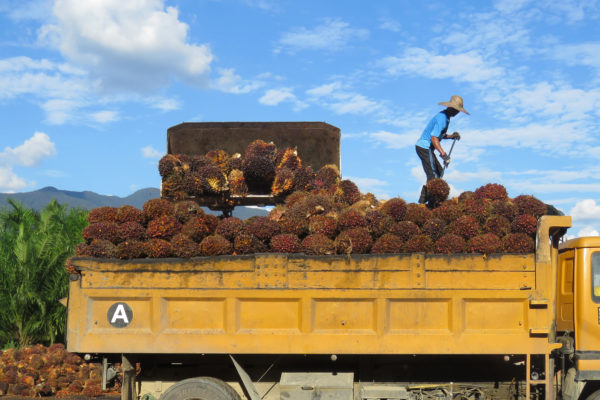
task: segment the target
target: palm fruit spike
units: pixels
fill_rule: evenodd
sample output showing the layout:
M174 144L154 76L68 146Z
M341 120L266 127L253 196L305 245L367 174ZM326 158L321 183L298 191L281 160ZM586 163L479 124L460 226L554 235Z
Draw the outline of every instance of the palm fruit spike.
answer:
M142 224L144 223L144 219L142 211L135 207L130 205L124 205L118 208L116 218L118 223L132 222L136 222Z
M153 238L144 243L144 251L148 257L153 258L163 258L168 257L172 255L171 243L163 239Z
M165 179L173 173L176 167L181 167L181 162L177 156L172 154L167 154L160 159L158 165L158 170L161 177Z
M226 151L221 149L216 150L212 150L208 152L205 156L213 162L225 175L228 171L227 165L230 158Z
M341 231L354 228L361 227L367 227L368 223L365 217L361 215L357 210L349 209L342 212L338 218L338 226Z
M268 159L271 163L275 163L277 155L277 148L273 142L268 143L261 139L257 139L252 142L247 146L245 154L245 159L256 157L260 157Z
M308 229L310 234L322 234L332 239L335 238L338 232L338 226L337 219L330 215L324 215L320 214L309 217L309 222Z
M534 216L536 219L547 213L547 206L541 201L535 197L531 195L521 195L514 198L513 201L518 208L520 214L526 214Z
M407 210L407 206L406 202L402 199L398 197L394 198L391 198L381 205L381 212L385 213L394 219L394 221L400 221L404 219Z
M391 232L390 231L395 222L392 217L377 210L373 210L366 213L365 217L367 221L367 227L371 233L374 238L378 238L385 233Z
M116 246L116 254L118 258L123 259L132 259L141 258L145 256L145 245L142 241L134 240L127 240L120 243Z
M297 191L308 191L312 189L314 185L315 177L316 176L311 166L306 166L295 171L294 190Z
M143 206L142 211L147 222L163 215L173 215L174 212L173 203L161 198L157 198L155 199L151 199L145 202Z
M537 219L532 215L526 214L522 214L515 217L512 223L511 227L512 233L524 233L534 237L537 229Z
M338 236L335 241L336 252L339 254L363 254L368 253L373 243L372 238L367 228L359 227L342 231Z
M98 223L93 223L87 226L83 229L82 234L83 238L90 242L95 239L104 239L109 241L115 244L119 242L121 237L119 230L119 225L114 222L96 222Z
M245 159L243 164L242 169L246 183L250 192L257 193L270 193L272 184L275 177L275 167L273 162L269 159L265 157L251 157Z
M244 222L240 219L236 217L228 217L220 220L216 228L215 232L219 235L230 241L234 239L235 235L241 232L245 231Z
M299 157L298 158L298 153L296 148L286 148L281 154L277 161L277 171L283 168L287 168L292 171L296 171L302 168L302 163Z
M466 248L466 242L463 237L452 233L447 233L438 239L435 243L435 252L438 253L448 254L455 253L461 253L465 252Z
M273 252L282 253L297 253L301 251L302 247L301 242L298 236L294 234L279 234L272 237L270 244Z
M511 222L506 218L500 215L491 215L486 221L483 226L485 233L493 233L500 237L502 237L511 232Z
M93 208L87 215L87 219L89 223L104 222L117 222L117 215L118 209L115 207L102 206L104 207Z
M423 233L431 237L434 242L440 238L445 232L446 227L446 223L444 220L437 218L431 218L424 223L421 229Z
M433 252L434 245L432 239L428 235L421 234L415 235L406 241L403 247L403 250L408 253L421 252L429 253Z
M371 249L371 253L376 254L394 253L398 253L402 252L404 242L399 236L389 233L385 233L376 240Z
M275 221L270 220L269 217L263 216L254 216L249 218L244 221L244 230L248 233L254 236L258 239L265 243L269 243L272 237L276 235L280 234L280 228L279 224Z
M335 185L339 182L341 178L339 168L334 164L327 164L320 168L317 172L315 178L315 186L323 188L328 188Z
M200 251L198 244L188 236L182 233L174 235L170 241L173 254L177 257L184 258L189 258L194 257L199 255Z
M360 191L358 187L355 183L350 180L344 179L346 180L341 180L337 187L335 194L336 197L340 198L340 200L349 205L352 205L361 200L361 195Z
M150 238L158 238L168 240L176 234L181 232L182 226L180 222L173 216L169 215L163 215L150 221L146 230L147 236Z
M240 169L232 169L228 176L228 183L231 195L238 196L246 196L248 193L248 188L245 181L243 173Z
M477 198L493 200L508 200L508 195L505 187L502 185L494 183L489 183L476 189L474 193L475 197Z
M406 207L406 213L404 217L405 220L412 221L420 227L422 227L424 223L432 217L432 211L423 204L409 203Z
M390 228L389 232L401 237L404 242L405 242L413 236L416 235L421 234L420 228L414 222L410 221L400 221L393 224Z
M485 234L477 235L470 239L467 243L467 251L473 253L477 253L488 254L497 253L501 250L502 244L498 236L492 233L487 233Z
M200 245L200 254L204 256L214 256L232 254L233 250L233 247L231 242L222 236L217 234L218 235L211 235L203 239Z
M242 169L243 161L242 157L240 153L234 153L229 159L227 163L227 171L228 173L235 169L240 170Z
M182 223L184 223L198 215L203 215L204 213L200 206L196 202L189 200L185 200L174 203L174 216Z
M302 242L302 246L303 250L306 254L315 255L320 255L335 254L335 250L334 241L326 236L322 234L318 233L314 233L307 236Z
M245 254L249 254L265 252L267 248L265 244L254 236L248 233L242 232L235 236L233 243L233 248L234 254L240 255Z
M227 178L221 169L216 166L206 165L208 166L201 167L197 172L204 192L207 193L218 194L222 193L228 189Z
M271 189L271 193L275 196L282 196L291 193L294 187L294 172L290 169L286 167L277 170Z
M450 224L447 229L448 233L453 233L458 235L462 237L467 240L478 234L480 230L480 225L477 219L468 215L464 215L457 219Z
M427 191L427 195L429 206L433 208L438 206L447 199L450 191L450 188L446 181L441 178L436 178L427 182L426 187Z
M524 233L510 233L502 238L502 251L508 253L533 253L535 250L535 244L533 239L528 235Z

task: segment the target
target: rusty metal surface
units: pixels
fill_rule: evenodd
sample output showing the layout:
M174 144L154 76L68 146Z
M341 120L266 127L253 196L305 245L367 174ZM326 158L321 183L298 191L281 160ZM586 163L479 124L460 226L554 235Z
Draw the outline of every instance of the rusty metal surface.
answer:
M180 124L167 129L167 154L204 154L211 150L220 149L226 150L230 154L239 153L243 155L248 144L254 140L261 139L268 142L273 141L279 148L292 147L297 147L298 153L304 164L312 166L316 170L327 164L334 164L340 167L340 129L324 122L207 122L195 123L190 122Z

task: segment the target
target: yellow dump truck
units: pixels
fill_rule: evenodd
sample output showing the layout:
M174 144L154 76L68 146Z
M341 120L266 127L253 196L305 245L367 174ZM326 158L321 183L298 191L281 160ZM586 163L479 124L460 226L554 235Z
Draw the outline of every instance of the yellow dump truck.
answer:
M71 275L68 303L67 349L88 357L102 357L104 364L104 381L111 379L113 362L124 364L122 399L284 400L463 399L600 399L600 238L582 238L560 243L572 220L566 216L545 216L539 219L535 254L416 254L307 256L303 254L263 254L172 259L115 260L78 257L72 263L79 273Z

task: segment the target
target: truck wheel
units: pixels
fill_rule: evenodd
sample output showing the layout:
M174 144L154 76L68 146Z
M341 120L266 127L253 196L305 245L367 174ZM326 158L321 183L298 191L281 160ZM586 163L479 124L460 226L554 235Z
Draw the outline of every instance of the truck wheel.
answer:
M183 380L168 388L159 399L162 400L242 400L237 392L229 385L221 380L210 377L198 377Z
M585 398L585 400L600 400L600 389L595 391Z

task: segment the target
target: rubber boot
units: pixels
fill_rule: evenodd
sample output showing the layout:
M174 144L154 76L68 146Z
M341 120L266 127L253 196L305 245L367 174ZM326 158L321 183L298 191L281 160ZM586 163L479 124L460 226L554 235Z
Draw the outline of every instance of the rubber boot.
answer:
M425 204L427 200L427 190L426 185L423 185L422 188L420 196L418 202L420 204Z

